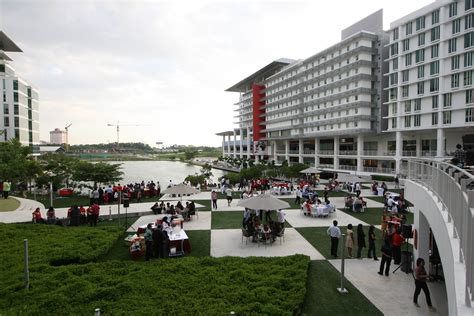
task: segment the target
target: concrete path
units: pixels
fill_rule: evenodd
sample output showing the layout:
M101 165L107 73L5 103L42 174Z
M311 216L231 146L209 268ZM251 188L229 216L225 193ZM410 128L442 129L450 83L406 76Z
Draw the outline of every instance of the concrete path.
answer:
M33 200L16 197L10 197L19 201L20 205L15 211L7 212L0 212L0 222L6 223L21 222L32 222L32 213L35 209L39 207L42 212L45 208L43 204L39 202Z
M416 307L413 303L413 294L415 289L413 277L411 273L407 274L399 270L395 274L390 273L389 277L378 275L380 261L376 261L369 259L353 260L345 260L345 277L380 310L386 315L448 315L446 292L444 284L440 282L428 282L433 305L437 310L435 313L427 308L425 297L423 291L419 296L418 301L420 308ZM328 260L338 271L341 271L341 260ZM398 267L392 264L391 271Z

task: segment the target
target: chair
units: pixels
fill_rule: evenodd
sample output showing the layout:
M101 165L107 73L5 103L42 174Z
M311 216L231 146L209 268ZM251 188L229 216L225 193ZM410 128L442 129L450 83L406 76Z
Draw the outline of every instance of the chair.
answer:
M252 237L248 232L246 229L242 228L242 233L241 242L243 243L244 236L246 239L246 244L247 244L249 239L251 238L249 237Z
M331 207L329 206L328 206L324 208L322 214L323 217L328 217L331 211Z
M363 205L361 204L355 203L354 206L354 212L361 212Z
M285 234L284 236L285 231L285 227L283 227L281 231L277 234L276 235L277 239L278 237L280 241L280 244L282 244L282 237L284 242L285 240Z

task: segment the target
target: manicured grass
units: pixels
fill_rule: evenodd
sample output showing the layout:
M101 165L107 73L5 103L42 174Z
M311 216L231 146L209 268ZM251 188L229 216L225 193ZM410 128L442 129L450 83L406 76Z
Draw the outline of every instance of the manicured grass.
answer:
M307 289L305 300L302 311L302 315L384 315L373 304L348 281L344 282L349 293L345 294L338 293L336 289L340 283L340 274L328 261L311 261L308 272Z
M0 197L0 212L8 212L16 210L20 205L20 203L17 199L10 197L7 199L2 198L4 197Z
M189 256L196 257L201 257L210 256L210 230L187 230L186 233L188 235L191 245L191 251Z
M381 196L366 196L366 198L379 202L383 204L385 202L385 198ZM409 207L413 207L413 204L407 200L405 200L406 205ZM390 191L392 191L391 189ZM395 192L394 190L393 192Z
M199 208L198 211L211 211L211 205L212 201L210 200L194 200L193 199L194 203L203 205L205 207L203 208Z
M364 212L358 213L360 212L354 212L350 211L346 208L342 209L338 209L356 218L369 224L376 225L381 225L381 217L383 213L383 208L372 208L364 209ZM407 224L413 224L413 222L414 218L413 213L408 213L406 214L407 218Z
M243 215L243 211L225 211L217 212L215 210L212 214L211 229L239 229L242 227ZM275 220L277 219L276 211L272 211L271 216L272 219ZM285 220L285 227L291 227L291 225ZM263 216L263 223L266 223L265 216Z
M327 234L328 227L306 227L304 228L296 228L299 233L314 247L327 259L332 259L331 252L331 243L330 238ZM377 238L375 246L376 251L378 258L382 255L380 253L381 241L381 231L377 229L376 232L376 238ZM367 247L362 250L362 257L367 257L368 245L367 236L369 227L364 225L364 231L366 235L366 245ZM356 244L357 236L356 230L358 229L356 227L353 229L354 233L354 237L355 241L352 255L355 259L357 252L357 248ZM342 244L342 238L338 245L338 254L340 257L340 253ZM347 227L340 227L342 233L345 233ZM347 255L347 249L345 249L346 257Z

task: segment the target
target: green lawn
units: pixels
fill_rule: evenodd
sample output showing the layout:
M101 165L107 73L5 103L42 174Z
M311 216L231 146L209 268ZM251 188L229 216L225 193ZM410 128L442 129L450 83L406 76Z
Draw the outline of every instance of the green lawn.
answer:
M380 196L366 196L366 198L379 202L383 204L385 202L385 198ZM413 207L413 204L407 200L405 200L407 206L409 207Z
M0 212L8 212L16 210L20 205L20 203L17 199L10 197L7 199L2 198L4 197L0 197Z
M200 204L204 206L204 208L199 208L198 211L211 211L211 205L212 201L210 200L195 200L193 201L197 204Z
M356 218L369 224L376 225L381 225L381 217L383 212L383 208L372 208L364 209L364 212L358 213L360 212L353 212L349 210L346 208L342 209L338 209ZM407 224L413 224L413 217L414 219L413 213L408 213L406 214L407 218Z
M239 229L242 227L243 215L243 211L213 211L212 214L211 229ZM276 221L277 218L276 211L271 211L271 218ZM291 227L291 225L285 220L285 227ZM266 223L265 216L263 216L263 223Z
M311 261L308 272L307 289L305 300L302 311L302 315L383 315L363 294L348 281L344 283L349 293L345 294L341 294L336 290L340 283L340 273L327 261Z
M187 230L186 233L188 235L191 245L191 251L189 256L196 257L201 257L210 256L210 230Z
M332 259L331 253L331 249L330 238L327 234L328 227L306 227L304 228L296 228L297 231L314 247L327 259ZM380 248L381 246L380 239L377 239L375 246L376 252L378 257L380 257ZM367 235L369 227L364 225L364 231L366 235L366 246L368 247ZM361 255L365 258L367 255L368 248L364 248ZM340 241L338 247L338 253L340 257L342 241ZM377 229L376 234L377 238L381 238L381 231ZM353 258L355 258L357 251L356 245L353 249ZM354 230L354 238L356 241L357 237L356 232L357 228L355 226ZM345 233L347 227L340 227L342 233ZM346 254L347 256L347 249Z

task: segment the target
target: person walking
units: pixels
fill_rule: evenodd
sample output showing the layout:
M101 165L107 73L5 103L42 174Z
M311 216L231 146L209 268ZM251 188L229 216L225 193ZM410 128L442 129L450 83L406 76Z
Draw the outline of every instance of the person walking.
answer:
M298 187L296 190L295 204L300 205L301 203L302 194L302 190Z
M357 257L358 259L362 259L361 255L362 253L362 248L366 248L365 238L365 234L363 230L363 226L362 224L358 224L357 231Z
M425 266L425 262L423 258L418 258L416 262L415 275L415 289L413 301L415 306L420 307L418 303L418 297L422 289L424 291L428 307L432 310L436 310L432 305L429 289L427 285L426 281L429 277L424 267Z
M378 261L377 254L376 256L375 244L376 236L374 230L375 229L374 225L372 225L369 227L368 236L369 245L368 252L368 258L372 258L376 261Z
M144 234L145 244L146 242L146 261L148 261L152 258L153 254L153 240L152 223L148 224Z
M461 168L464 168L466 157L466 153L461 144L457 144L456 146L456 150L453 157L452 162L454 164Z
M338 226L338 222L334 219L333 224L333 225L328 228L327 233L330 236L331 240L331 255L335 258L337 258L338 243L341 236L341 232Z
M230 208L231 204L233 198L232 196L233 190L229 187L231 186L227 186L227 189L225 190L227 202L228 202L228 205Z
M211 193L212 207L212 208L217 209L217 192L213 190Z
M382 259L380 264L380 268L378 273L379 275L383 275L384 269L385 267L385 276L389 277L390 263L391 265L392 255L392 250L389 236L384 239L384 243L381 249L382 255Z

